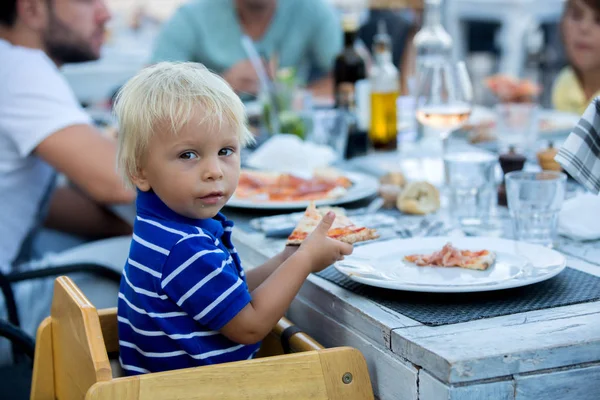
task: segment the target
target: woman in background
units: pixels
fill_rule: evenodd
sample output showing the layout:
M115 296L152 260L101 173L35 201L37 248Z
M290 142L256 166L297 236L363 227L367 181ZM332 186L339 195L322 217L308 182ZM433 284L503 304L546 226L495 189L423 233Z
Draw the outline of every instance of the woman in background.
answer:
M552 101L555 108L562 111L572 112L582 115L589 103L596 97L600 95L600 0L567 0L564 13L561 22L562 37L569 65L561 71L555 81L552 96Z

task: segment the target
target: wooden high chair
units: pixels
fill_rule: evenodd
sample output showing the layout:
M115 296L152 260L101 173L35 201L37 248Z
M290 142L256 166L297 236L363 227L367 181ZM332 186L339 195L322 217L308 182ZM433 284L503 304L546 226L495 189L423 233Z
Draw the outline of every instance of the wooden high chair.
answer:
M31 396L32 400L58 399L62 400L141 399L312 399L373 399L372 388L365 360L358 350L347 347L324 349L309 336L298 330L284 317L264 341L258 359L121 378L119 368L112 368L109 357L114 359L119 351L116 308L97 311L69 277L56 278L51 314L38 328ZM291 354L283 354L284 347ZM282 341L282 335L289 338Z

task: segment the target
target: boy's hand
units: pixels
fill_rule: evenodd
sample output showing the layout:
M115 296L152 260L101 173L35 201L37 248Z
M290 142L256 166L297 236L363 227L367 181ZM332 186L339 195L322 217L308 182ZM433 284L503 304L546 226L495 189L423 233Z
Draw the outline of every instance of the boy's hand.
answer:
M329 211L323 218L319 224L315 229L303 242L298 251L304 253L311 262L311 272L318 272L337 261L342 260L344 256L352 253L353 249L352 245L327 237L327 233L332 224L335 219L335 214Z

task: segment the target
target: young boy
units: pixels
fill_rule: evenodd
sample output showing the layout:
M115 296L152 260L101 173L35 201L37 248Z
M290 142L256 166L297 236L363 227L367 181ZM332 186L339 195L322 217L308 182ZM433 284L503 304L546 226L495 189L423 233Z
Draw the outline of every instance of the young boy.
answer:
M128 374L135 374L161 371L248 359L254 356L261 341L283 315L309 273L318 271L353 251L351 246L325 236L335 216L330 213L298 249L289 247L262 265L245 274L231 240L232 223L219 212L236 189L240 172L240 150L253 139L247 128L243 104L223 79L196 63L160 63L143 70L123 87L117 98L116 111L120 126L118 164L126 181L137 188L137 216L128 260L125 266L119 294L118 313L121 365Z

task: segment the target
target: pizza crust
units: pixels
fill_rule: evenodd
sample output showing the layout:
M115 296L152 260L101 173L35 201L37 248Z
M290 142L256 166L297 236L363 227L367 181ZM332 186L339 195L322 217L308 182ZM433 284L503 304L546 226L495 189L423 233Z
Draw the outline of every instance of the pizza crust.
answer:
M487 270L490 266L494 264L496 258L496 254L494 252L488 251L489 254L478 257L478 259L471 263L464 265L463 268L471 269L476 270Z

